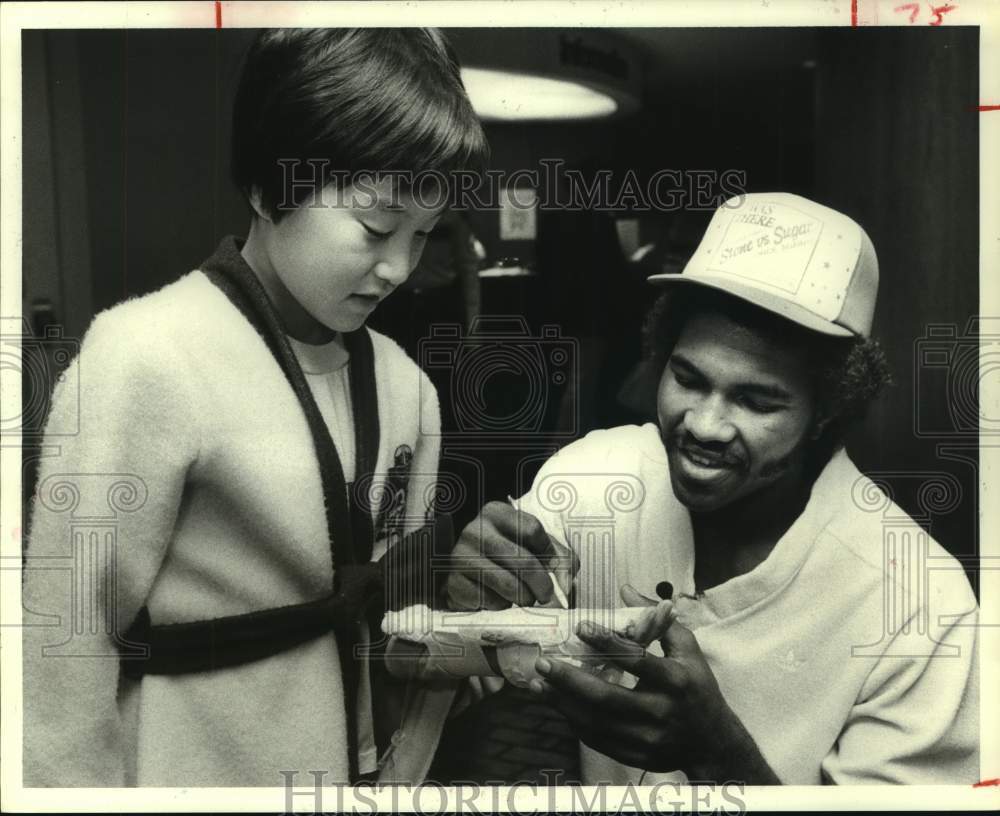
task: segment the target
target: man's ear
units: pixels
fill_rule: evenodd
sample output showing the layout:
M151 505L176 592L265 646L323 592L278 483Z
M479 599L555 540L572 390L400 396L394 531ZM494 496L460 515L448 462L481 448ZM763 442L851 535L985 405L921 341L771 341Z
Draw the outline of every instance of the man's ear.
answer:
M269 222L273 221L270 215L262 201L262 192L258 186L252 187L248 196L250 204L256 216L265 221Z
M810 434L810 439L814 441L819 439L822 435L824 431L829 424L833 417L823 414L818 413L813 422Z

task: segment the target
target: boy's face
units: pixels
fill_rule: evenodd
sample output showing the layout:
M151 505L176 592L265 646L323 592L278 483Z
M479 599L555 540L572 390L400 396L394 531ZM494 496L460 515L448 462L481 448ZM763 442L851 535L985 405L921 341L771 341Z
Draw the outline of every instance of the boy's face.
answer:
M684 327L664 370L658 391L658 419L668 458L671 482L676 497L693 512L711 512L770 487L801 464L817 408L810 381L805 349L776 342L713 311L694 314Z
M358 329L379 303L411 274L421 256L426 238L442 213L442 207L429 208L442 202L436 195L415 196L394 188L389 178L338 188L331 183L275 224L267 219L260 223L262 247L267 265L294 300L320 324L335 331L348 332Z

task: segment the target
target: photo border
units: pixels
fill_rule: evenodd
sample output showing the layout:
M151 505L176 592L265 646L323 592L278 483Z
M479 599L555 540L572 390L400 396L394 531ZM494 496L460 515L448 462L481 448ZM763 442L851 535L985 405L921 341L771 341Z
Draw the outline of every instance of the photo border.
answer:
M22 29L278 27L334 25L476 27L550 26L557 19L561 27L757 27L910 26L907 16L894 11L900 3L866 0L813 0L809 2L615 2L384 2L273 3L249 2L6 3L0 6L2 178L0 189L0 317L21 319L21 33ZM0 751L2 755L0 806L4 811L174 811L283 812L287 805L285 788L246 788L24 789L21 784L21 641L20 636L21 468L19 440L2 439L0 510L0 636L1 640ZM979 100L959 100L979 112L980 256L980 313L1000 312L1000 151L1000 6L977 0L956 0L941 24L980 26ZM743 798L750 809L858 808L1000 809L1000 783L979 786L747 787ZM981 569L981 765L985 779L1000 777L1000 701L988 688L996 688L1000 653L1000 574L996 569ZM980 558L1000 558L1000 514L995 497L1000 447L980 446ZM516 785L504 787L500 802L520 812L573 809L580 801L570 788L558 787L553 798L546 789ZM488 810L496 805L486 787L474 798L454 787L445 789L448 809ZM371 802L392 806L391 791L369 791L362 799L346 788L339 801L343 808L372 813ZM980 416L1000 416L1000 384L996 377L980 379ZM5 371L0 392L5 414L21 405L20 380ZM605 801L613 808L626 789L609 787ZM337 788L324 788L324 807L338 802ZM394 802L403 811L414 804L405 795ZM595 789L583 788L589 801Z

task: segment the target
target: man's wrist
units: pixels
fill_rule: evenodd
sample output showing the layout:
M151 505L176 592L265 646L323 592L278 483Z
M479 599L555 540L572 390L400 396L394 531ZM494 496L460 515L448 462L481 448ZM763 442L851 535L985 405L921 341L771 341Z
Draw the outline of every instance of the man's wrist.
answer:
M719 784L726 782L738 782L750 785L777 785L782 783L761 753L755 741L734 712L729 709L714 732L716 738L705 753L692 762L686 772L690 780L712 782Z

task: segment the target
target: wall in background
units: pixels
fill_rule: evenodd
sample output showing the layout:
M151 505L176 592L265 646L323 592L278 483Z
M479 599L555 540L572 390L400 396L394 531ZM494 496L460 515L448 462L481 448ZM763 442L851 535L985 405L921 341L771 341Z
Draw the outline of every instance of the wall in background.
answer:
M602 163L619 172L634 166L643 178L658 169L744 169L749 189L798 191L845 210L867 227L881 255L883 284L876 326L897 376L897 385L851 442L850 450L864 468L898 474L950 475L961 493L954 508L942 499L926 517L933 534L956 554L973 552L976 526L975 436L955 434L954 402L942 366L915 367L919 342L931 323L953 324L960 332L978 309L978 135L976 115L967 110L977 99L978 43L976 30L942 29L823 30L794 34L796 63L776 59L774 31L670 33L672 43L693 42L687 49L646 53L655 64L642 113L626 120L575 125L489 126L494 167L511 170L550 157ZM228 180L229 118L238 63L253 31L25 31L25 295L53 297L60 320L78 336L96 312L128 296L153 291L199 263L225 233L245 233L249 211ZM918 478L900 475L886 477L906 511L924 516ZM640 213L643 241L665 236L678 214ZM542 302L510 291L484 303L486 312L537 308ZM489 251L497 253L494 215L474 214L473 223ZM922 422L938 436L917 437L913 417L919 403ZM641 291L631 307L637 321L645 304ZM543 310L533 315L538 323L553 318ZM600 315L590 314L582 322L600 323Z
M963 337L970 319L979 313L978 114L972 109L978 101L979 29L950 27L938 29L830 30L824 31L818 69L816 169L818 197L856 218L868 231L880 258L880 291L874 333L884 345L896 383L876 405L868 423L850 440L849 449L863 471L881 474L901 505L957 556L978 553L978 338ZM927 337L934 323L946 327L945 334Z
M191 269L212 252L220 236L230 232L245 234L249 213L228 180L230 113L239 62L253 32L238 31L224 37L213 31L103 31L81 36L81 89L83 93L87 160L95 169L90 202L93 220L94 297L96 308L105 308L127 295L152 291Z

